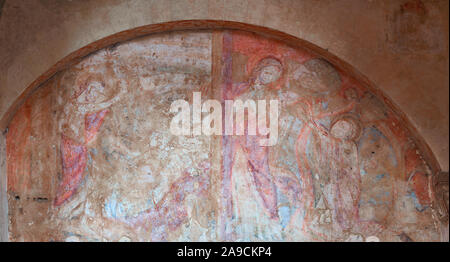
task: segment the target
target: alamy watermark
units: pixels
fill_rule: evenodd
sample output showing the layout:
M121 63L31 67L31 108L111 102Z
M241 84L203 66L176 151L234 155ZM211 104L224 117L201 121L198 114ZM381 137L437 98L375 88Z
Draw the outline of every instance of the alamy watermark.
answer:
M278 130L279 100L270 100L268 104L266 100L259 100L255 101L250 99L243 101L238 99L234 100L224 100L224 110L221 101L211 99L201 102L201 92L193 92L192 117L191 114L191 105L185 100L177 100L172 103L169 111L176 114L171 121L170 126L170 130L173 135L195 136L204 135L237 135L260 136L259 142L260 146L272 146L276 144L278 140Z

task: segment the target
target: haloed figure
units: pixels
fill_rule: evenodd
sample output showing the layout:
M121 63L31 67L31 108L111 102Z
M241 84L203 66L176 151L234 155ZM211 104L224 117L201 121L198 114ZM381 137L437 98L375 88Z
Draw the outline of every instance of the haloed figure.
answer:
M339 74L333 66L324 60L320 59L311 59L300 66L295 73L300 98L289 109L303 122L303 126L298 135L296 143L296 156L301 178L301 198L304 215L302 230L316 239L328 239L321 233L320 225L314 222L315 209L329 210L322 219L322 224L338 224L338 230L348 230L357 219L360 182L357 153L357 149L354 141L359 135L360 131L357 118L351 117L351 113L355 107L355 102L340 95L339 90L342 84ZM300 216L301 209L296 213Z
M268 152L270 147L266 146L261 146L261 139L266 140L272 134L266 135L261 134L258 127L256 135L249 135L248 123L252 119L248 119L245 131L245 136L241 136L239 142L247 156L248 164L249 169L253 177L253 181L261 198L263 206L271 218L277 218L277 202L276 189L273 177L269 171ZM251 81L249 88L246 92L237 98L246 101L247 99L260 100L268 100L276 98L268 89L270 84L276 81L280 78L282 71L281 63L272 58L267 58L260 61L253 73L254 77ZM278 119L271 119L271 121L278 121ZM253 123L258 123L256 118Z
M88 147L95 138L105 118L109 111L109 107L119 99L120 94L124 92L123 83L111 67L106 72L102 72L95 66L90 66L91 70L86 72L68 71L60 80L60 84L69 85L60 87L62 101L68 101L64 106L62 118L61 133L62 180L60 182L54 204L56 206L60 206L75 194L83 179L88 158Z
M332 137L331 146L338 161L332 165L332 171L335 194L334 204L336 212L335 218L342 229L350 229L358 224L358 207L360 196L360 184L361 182L358 157L358 151L356 141L362 131L357 119L349 116L344 116L331 125L330 133Z
M269 218L274 220L278 220L277 204L277 195L274 180L269 168L268 154L270 146L261 146L262 139L267 140L271 134L262 135L258 127L255 135L249 134L249 123L257 123L256 114L248 113L247 118L243 123L236 123L235 129L245 130L243 135L233 136L223 136L224 163L223 178L224 185L232 185L232 177L233 167L239 159L236 158L236 153L240 147L243 152L247 162L247 169L251 177L242 178L247 181L251 188L257 191L257 202ZM277 59L269 57L261 60L252 72L250 78L247 82L234 85L232 89L225 93L227 100L240 100L244 102L248 100L266 100L266 105L269 105L270 99L276 99L275 93L270 90L273 84L281 77L282 71L282 65ZM232 193L225 194L227 219L233 218L233 208L237 203L232 202ZM252 111L248 107L247 113ZM278 121L277 118L269 121ZM242 173L245 177L246 172ZM266 122L267 126L270 123Z

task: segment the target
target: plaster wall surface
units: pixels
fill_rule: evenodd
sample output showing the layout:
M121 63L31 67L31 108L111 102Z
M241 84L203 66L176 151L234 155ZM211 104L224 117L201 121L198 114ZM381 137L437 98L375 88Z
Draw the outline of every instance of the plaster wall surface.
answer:
M9 240L14 241L315 241L364 241L375 236L381 241L440 241L448 209L448 203L438 201L445 200L445 183L439 179L440 192L436 199L433 194L433 174L414 136L399 118L399 114L343 67L333 64L302 46L292 46L278 40L240 30L186 30L149 35L103 48L53 76L26 99L9 123L6 138L6 157ZM257 114L249 107L246 120L238 121L246 112L236 110L231 133L227 133L227 101L257 100ZM188 123L187 133L177 135L172 127L178 125ZM212 135L205 133L212 124L224 126ZM207 99L215 99L216 105L212 109L207 107ZM260 126L275 125L268 135ZM273 111L275 105L277 114L268 116L261 109ZM261 144L268 138L274 138L272 145ZM172 104L181 102L181 110ZM271 106L260 105L260 100ZM202 93L197 99L194 92ZM194 131L201 126L201 132Z
M425 140L438 160L442 170L448 170L449 119L448 50L448 0L380 0L306 1L290 0L195 0L113 0L61 1L57 0L7 1L3 3L0 20L0 114L3 118L1 127L5 127L12 114L5 116L5 113L30 84L65 56L94 41L121 31L145 25L177 20L202 19L212 19L236 21L273 28L308 41L328 50L359 70L399 106Z
M4 135L0 135L0 242L8 241L8 215L7 217L8 212L7 194L6 195L7 190L6 183L7 185L6 164L6 143Z

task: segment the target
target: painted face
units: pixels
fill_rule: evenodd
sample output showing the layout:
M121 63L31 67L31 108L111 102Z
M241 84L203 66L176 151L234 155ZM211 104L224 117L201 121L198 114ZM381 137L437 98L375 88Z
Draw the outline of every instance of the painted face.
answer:
M352 140L359 136L359 131L360 133L359 127L356 123L355 120L348 118L344 118L339 120L332 125L331 130L330 132L332 136L339 139L348 140Z
M272 65L270 65L261 69L259 77L261 84L268 84L272 82L276 81L280 78L281 72L280 68L276 66Z
M79 76L76 80L76 88L73 94L72 94L75 99L76 103L81 104L97 104L102 103L110 99L114 96L114 85L113 81L104 78L102 75L93 73Z
M77 102L80 103L97 103L105 101L107 98L107 96L104 84L101 82L95 81L91 81L93 82L88 83L88 87L86 89L81 95L77 97Z
M341 80L339 74L336 70L331 64L326 61L322 59L313 59L306 62L297 69L294 73L294 78L300 83L301 87L317 94L327 94L334 91L339 88L341 84Z
M122 94L126 92L126 87L125 82L120 79L112 72L94 72L90 71L88 72L84 72L75 75L75 80L69 87L69 92L71 103L76 109L78 111L82 113L87 113L105 109L117 101Z

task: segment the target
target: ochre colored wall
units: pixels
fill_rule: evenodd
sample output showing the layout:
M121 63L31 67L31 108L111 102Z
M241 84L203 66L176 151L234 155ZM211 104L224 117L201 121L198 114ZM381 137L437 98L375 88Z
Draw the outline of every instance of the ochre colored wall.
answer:
M308 41L328 50L350 64L366 76L398 106L431 149L442 170L448 170L448 123L448 89L448 0L398 0L368 1L352 0L340 1L326 0L322 1L302 0L160 0L151 1L141 0L113 0L64 1L52 0L24 1L2 0L0 5L0 45L0 128L4 129L25 97L52 74L42 76L50 68L62 69L56 63L68 55L93 42L121 31L151 24L180 20L201 19L212 19L236 21L273 28ZM0 234L5 240L6 211L4 198L0 197ZM4 183L6 179L4 148L0 148L0 176Z
M66 1L50 0L28 1L11 1L5 0L0 21L0 117L4 114L30 84L65 56L97 40L121 31L141 26L169 21L197 19L212 19L236 21L273 28L308 41L329 51L350 64L365 75L391 98L407 116L430 147L438 160L442 170L448 171L448 123L448 89L448 0L391 0L373 1L367 0L325 1L301 0L160 0L155 1L137 0L112 0Z
M7 189L6 185L7 181L6 168L6 143L3 133L0 137L0 241L3 242L8 240L8 221L7 216L8 212L7 207L8 206L7 199L7 195L6 193Z
M433 175L429 165L416 145L416 139L401 122L398 114L349 72L301 46L293 46L249 32L232 30L192 31L187 30L142 37L100 50L51 78L31 95L19 108L8 126L6 146L9 216L9 240L14 241L222 241L364 241L374 236L383 241L440 241L441 235L432 189ZM260 146L263 135L205 136L177 136L168 131L173 115L170 111L172 101L184 99L192 104L193 92L202 92L203 101L208 98L219 100L274 99L280 102L278 140L274 146Z

